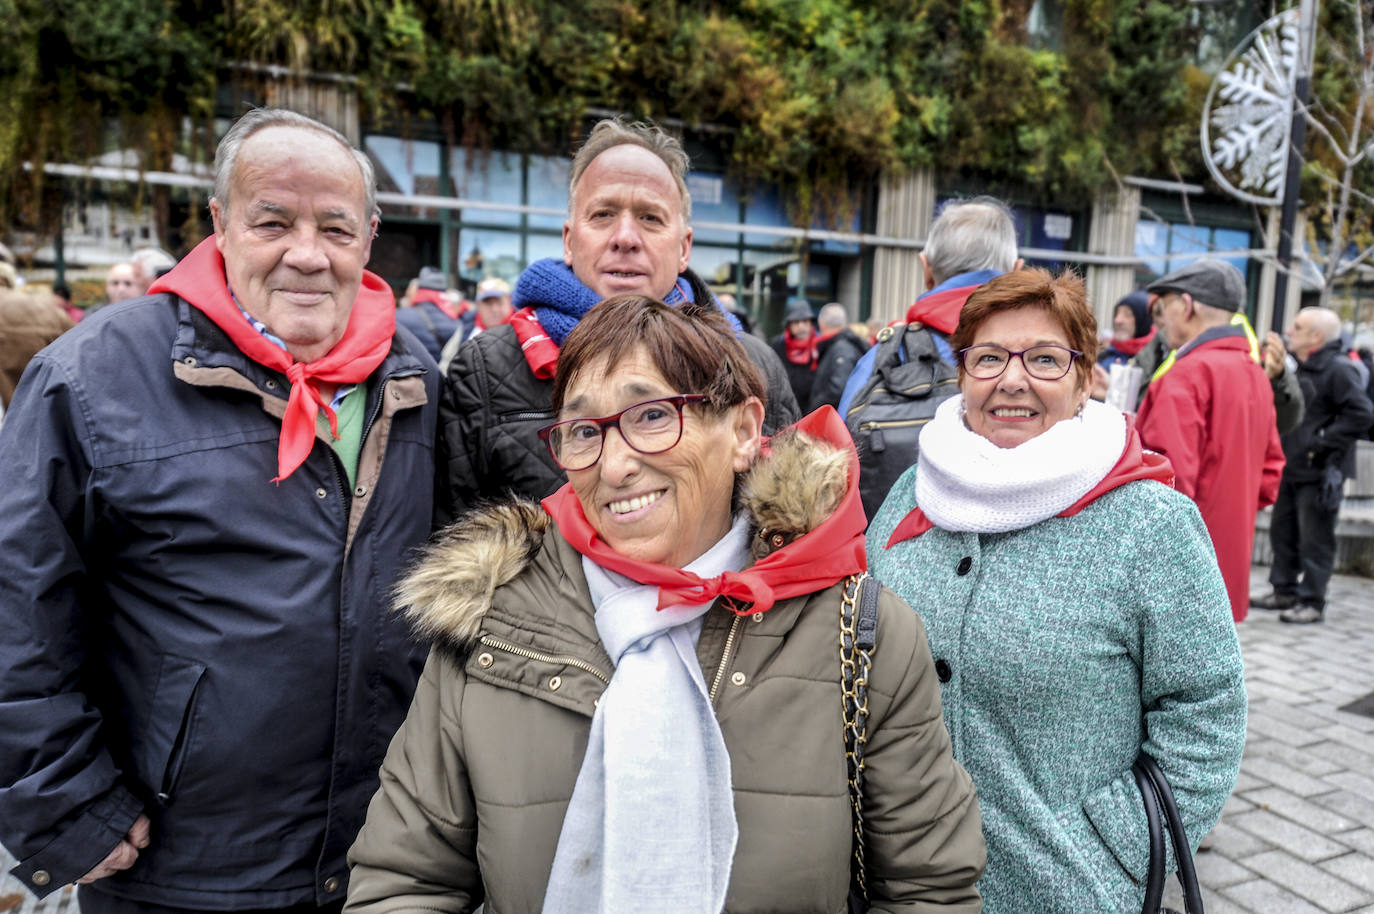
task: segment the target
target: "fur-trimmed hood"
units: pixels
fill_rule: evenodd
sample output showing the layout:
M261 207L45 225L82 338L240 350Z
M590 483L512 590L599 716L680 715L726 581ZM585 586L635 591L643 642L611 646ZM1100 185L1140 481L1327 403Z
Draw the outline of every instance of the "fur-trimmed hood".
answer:
M395 603L422 636L463 649L477 637L496 589L516 578L538 554L552 521L540 505L528 500L513 500L478 508L436 535L395 589ZM821 525L836 509L853 482L848 477L851 451L790 428L771 439L761 456L741 479L738 489L739 508L748 514L754 536L753 553L756 561Z

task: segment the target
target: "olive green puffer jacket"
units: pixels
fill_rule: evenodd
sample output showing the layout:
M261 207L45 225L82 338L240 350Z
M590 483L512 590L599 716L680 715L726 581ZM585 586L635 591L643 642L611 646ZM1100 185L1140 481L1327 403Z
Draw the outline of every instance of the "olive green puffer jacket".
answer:
M407 719L391 745L365 825L350 853L349 912L466 912L485 902L485 914L517 914L540 911L563 819L583 759L593 709L613 670L596 631L580 557L534 503L513 503L480 511L446 532L430 549L400 592L419 628L436 641ZM841 585L780 602L767 612L740 617L718 604L706 613L697 651L730 757L739 835L725 911L839 914L846 909L852 831L841 727L839 625ZM976 885L986 856L977 804L969 777L954 760L942 718L937 677L919 616L884 589L871 682L865 806L868 879L875 912L981 911ZM815 475L844 465L816 452L827 446L803 438L781 446L751 472L770 476L762 490L807 493L820 484Z

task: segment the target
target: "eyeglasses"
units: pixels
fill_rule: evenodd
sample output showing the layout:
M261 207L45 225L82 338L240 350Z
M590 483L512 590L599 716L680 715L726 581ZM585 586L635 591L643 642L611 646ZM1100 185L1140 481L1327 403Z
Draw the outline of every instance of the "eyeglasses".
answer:
M973 378L985 380L998 378L1003 374L1013 357L1019 357L1026 371L1031 377L1041 380L1057 380L1065 376L1072 366L1075 359L1083 355L1080 351L1056 345L1041 345L1018 351L1012 351L994 344L981 344L960 350L960 356L965 372Z
M683 428L683 406L704 403L708 398L703 395L675 395L634 404L613 415L599 418L584 417L567 420L539 429L538 436L544 441L556 463L565 470L576 471L587 469L596 464L602 453L607 428L617 427L625 443L639 453L649 455L659 454L671 449L680 441Z

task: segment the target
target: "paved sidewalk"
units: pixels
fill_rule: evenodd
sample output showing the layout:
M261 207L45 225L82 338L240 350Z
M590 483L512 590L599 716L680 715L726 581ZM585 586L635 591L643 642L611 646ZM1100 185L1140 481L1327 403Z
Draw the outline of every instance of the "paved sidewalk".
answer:
M1320 914L1324 912L1374 913L1374 718L1340 711L1340 707L1374 693L1374 580L1336 575L1330 584L1326 622L1315 625L1284 625L1276 612L1253 610L1239 629L1245 658L1250 710L1246 749L1238 784L1212 837L1213 849L1196 857L1207 914ZM1267 567L1252 568L1252 594L1268 592ZM1174 886L1174 907L1183 908Z
M1198 855L1198 870L1205 889L1206 914L1319 914L1337 912L1374 913L1374 718L1340 711L1339 707L1374 693L1374 580L1339 575L1332 579L1326 623L1299 627L1278 622L1277 613L1254 610L1239 630L1245 655L1250 701L1249 733L1239 783L1212 837L1213 849ZM12 878L0 875L0 913L77 914L71 892L56 893L40 906ZM1266 567L1252 569L1253 593L1267 591ZM1170 899L1181 910L1175 881L1170 879ZM9 859L0 850L0 874L10 869Z

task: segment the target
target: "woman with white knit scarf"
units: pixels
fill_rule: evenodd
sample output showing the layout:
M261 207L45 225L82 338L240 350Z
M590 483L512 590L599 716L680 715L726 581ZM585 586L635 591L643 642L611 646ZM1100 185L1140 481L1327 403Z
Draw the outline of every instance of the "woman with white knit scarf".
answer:
M1209 536L1192 501L1175 491L1167 458L1143 450L1131 418L1088 397L1097 328L1080 279L1027 268L992 279L969 297L950 342L958 355L961 396L947 399L920 437L920 462L897 481L867 532L872 571L923 615L941 681L944 714L955 752L978 788L989 858L980 889L992 914L1140 911L1149 857L1147 818L1130 769L1142 750L1155 758L1171 783L1192 846L1215 824L1236 780L1245 737L1246 697L1238 642Z
M866 567L856 454L838 415L827 406L769 441L761 439L763 380L719 310L624 295L594 307L569 334L558 356L551 423L539 434L570 482L540 504L515 502L479 508L440 536L400 588L400 601L435 646L409 714L386 759L367 821L351 853L350 912L468 911L483 902L489 914L618 912L842 912L848 908L854 833L841 713L840 618L846 581ZM984 852L976 800L967 776L954 761L939 709L937 676L918 617L888 591L880 592L861 801L866 881L872 911L976 911Z

